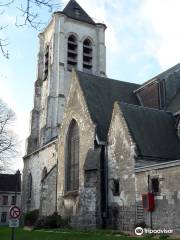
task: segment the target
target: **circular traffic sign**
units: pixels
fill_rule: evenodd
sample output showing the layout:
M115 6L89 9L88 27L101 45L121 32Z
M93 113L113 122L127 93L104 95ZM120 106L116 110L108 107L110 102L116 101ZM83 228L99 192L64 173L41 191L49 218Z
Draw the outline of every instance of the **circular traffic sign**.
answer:
M15 206L14 206L10 208L10 217L14 219L16 219L20 217L21 211L19 207Z

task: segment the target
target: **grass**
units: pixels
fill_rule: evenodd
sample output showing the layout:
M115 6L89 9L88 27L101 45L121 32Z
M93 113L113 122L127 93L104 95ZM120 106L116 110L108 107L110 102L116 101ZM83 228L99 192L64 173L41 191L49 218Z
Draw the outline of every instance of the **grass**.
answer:
M135 240L140 238L137 237L133 237L125 236L119 234L115 234L111 231L105 231L101 230L93 231L87 231L67 230L38 230L28 231L22 229L22 228L19 228L15 229L15 240ZM0 227L0 240L10 240L11 238L11 228L5 227ZM140 239L142 240L146 239L148 238L142 237Z
M15 240L124 240L137 239L135 238L130 237L115 235L111 233L113 232L107 231L75 231L73 230L69 231L64 230L58 231L42 230L30 231L26 231L20 228L16 228L18 229L15 229ZM0 239L3 240L10 240L11 238L11 229L7 227L0 227Z

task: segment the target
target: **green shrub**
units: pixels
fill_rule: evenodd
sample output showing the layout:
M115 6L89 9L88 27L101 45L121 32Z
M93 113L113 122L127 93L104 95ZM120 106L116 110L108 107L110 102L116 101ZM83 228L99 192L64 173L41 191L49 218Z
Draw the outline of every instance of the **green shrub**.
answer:
M27 212L24 216L24 225L27 226L33 226L36 222L38 220L39 214L39 210L38 209L31 211Z
M55 212L55 213L49 216L47 216L39 218L35 225L36 230L37 229L44 228L69 228L69 221L68 219L64 219L59 215Z
M145 228L147 228L147 226L145 222L143 220L142 222L136 223L134 227L136 227L134 228L140 227L144 229Z

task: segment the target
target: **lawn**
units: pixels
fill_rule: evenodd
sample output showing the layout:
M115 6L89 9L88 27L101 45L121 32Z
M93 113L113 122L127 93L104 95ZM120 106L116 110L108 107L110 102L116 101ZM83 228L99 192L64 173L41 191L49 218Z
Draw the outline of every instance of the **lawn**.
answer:
M35 230L31 231L23 230L22 228L19 228L15 229L15 239L13 240L131 240L142 239L140 240L154 239L149 237L151 236L145 237L133 237L120 235L120 233L115 232L108 230L87 231L67 230ZM0 227L0 240L11 240L11 228L5 227ZM164 238L159 238L162 239L166 239ZM178 239L177 237L176 240Z
M61 231L52 231L54 232L48 231L26 231L20 228L19 228L15 230L15 240L129 240L133 239L134 240L139 238L131 237L121 236L118 234L114 234L110 231L88 231L90 232L84 231L72 231L74 230L68 231L65 230ZM10 240L11 238L11 229L7 227L0 227L0 240Z

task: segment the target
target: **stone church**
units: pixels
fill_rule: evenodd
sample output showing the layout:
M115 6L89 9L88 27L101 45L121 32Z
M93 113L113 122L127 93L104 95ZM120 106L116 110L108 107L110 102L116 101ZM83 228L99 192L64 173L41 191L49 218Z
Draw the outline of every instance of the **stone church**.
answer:
M75 227L104 228L115 228L123 230L132 230L136 224L144 222L149 227L157 228L180 229L180 142L179 138L180 102L180 63L141 85L107 78L106 69L105 24L95 22L79 5L75 0L70 0L63 11L54 12L51 21L39 36L40 47L38 57L37 78L35 82L34 105L31 115L30 126L30 134L27 140L27 148L24 163L22 191L22 204L23 212L39 209L41 216L46 216L57 212L64 218L69 219L71 225Z

